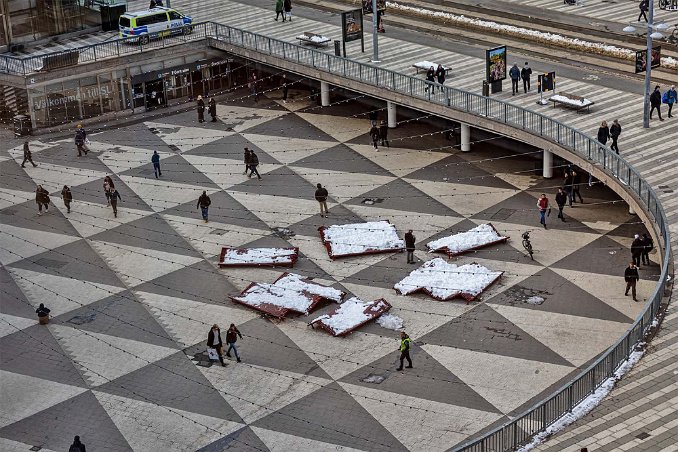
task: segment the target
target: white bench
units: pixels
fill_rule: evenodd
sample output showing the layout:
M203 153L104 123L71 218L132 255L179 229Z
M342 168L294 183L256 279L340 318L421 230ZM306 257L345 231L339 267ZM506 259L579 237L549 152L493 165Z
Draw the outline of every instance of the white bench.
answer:
M318 47L327 46L332 40L325 36L310 32L305 32L301 35L297 36L297 38L300 42Z
M580 96L568 93L560 92L561 93L549 97L548 101L553 102L554 108L558 104L574 109L578 111L585 109L589 112L591 106L595 104L595 102Z
M434 63L429 61L421 61L412 65L415 69L416 70L416 74L418 74L420 70L427 71L432 67L436 70L438 66L438 63ZM447 72L449 71L449 68L443 65L444 70Z

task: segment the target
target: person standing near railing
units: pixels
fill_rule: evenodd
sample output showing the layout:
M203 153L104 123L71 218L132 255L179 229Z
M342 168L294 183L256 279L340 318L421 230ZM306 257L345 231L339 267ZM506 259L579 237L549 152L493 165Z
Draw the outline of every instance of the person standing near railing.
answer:
M616 153L619 154L618 139L621 133L622 129L617 119L615 119L612 125L609 130L609 134L612 140L611 149L615 150Z
M678 95L675 88L675 85L672 85L664 94L662 98L662 102L668 104L668 118L672 118L672 108L674 103L678 102Z
M652 119L652 115L655 109L656 109L660 121L664 121L661 115L661 105L662 97L659 85L656 85L654 90L650 97L650 103L651 107L650 114L650 119Z
M629 289L631 289L632 293L633 300L637 302L636 293L636 284L639 279L639 275L638 268L632 261L626 269L624 276L626 284L625 296L628 296Z
M510 69L509 74L512 84L512 95L515 95L517 91L518 93L519 88L518 87L518 83L521 77L521 72L519 68L518 67L518 63L514 63L513 67Z
M532 73L532 69L529 66L528 62L524 62L526 63L521 71L521 77L523 81L524 93L526 93L531 90L530 89L530 78Z
M282 15L282 21L285 22L286 20L284 9L284 1L282 0L278 0L276 1L275 10L276 12L275 21L278 21L278 17Z

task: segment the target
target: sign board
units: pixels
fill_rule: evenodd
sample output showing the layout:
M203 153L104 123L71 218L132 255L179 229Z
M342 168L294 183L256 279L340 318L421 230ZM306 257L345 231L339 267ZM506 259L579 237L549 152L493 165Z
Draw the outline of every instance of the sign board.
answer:
M491 84L497 82L501 81L507 78L507 71L506 67L507 63L507 47L505 46L495 48L486 50L486 76L487 82Z
M636 51L635 66L635 73L640 73L646 71L646 49L641 51ZM657 46L652 48L652 53L651 68L655 68L660 67L661 59L661 46Z
M344 12L342 12L342 36L343 54L346 58L346 42L357 40L361 40L361 48L363 53L364 51L363 18L363 9L357 9Z
M538 75L538 93L541 93L549 91L555 91L555 72L550 72L548 73Z

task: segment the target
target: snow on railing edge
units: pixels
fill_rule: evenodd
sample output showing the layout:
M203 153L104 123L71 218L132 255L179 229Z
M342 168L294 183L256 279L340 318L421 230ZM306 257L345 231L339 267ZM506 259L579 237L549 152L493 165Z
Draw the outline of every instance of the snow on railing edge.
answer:
M597 42L568 37L558 34L539 31L517 26L502 24L492 21L477 19L451 13L406 5L395 2L387 2L388 7L397 10L422 16L437 18L460 25L492 32L492 33L501 32L505 34L527 38L540 42L544 42L581 50L590 51L600 54L635 61L636 51L629 49ZM678 60L671 57L661 57L661 65L667 68L678 69Z

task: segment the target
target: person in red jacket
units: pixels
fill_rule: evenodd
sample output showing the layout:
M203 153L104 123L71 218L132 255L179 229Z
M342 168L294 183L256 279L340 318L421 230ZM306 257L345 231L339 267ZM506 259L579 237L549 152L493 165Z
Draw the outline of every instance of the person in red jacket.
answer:
M548 199L544 193L543 192L537 202L537 205L539 209L540 215L540 222L546 230L546 217L547 211L549 207L549 203Z

